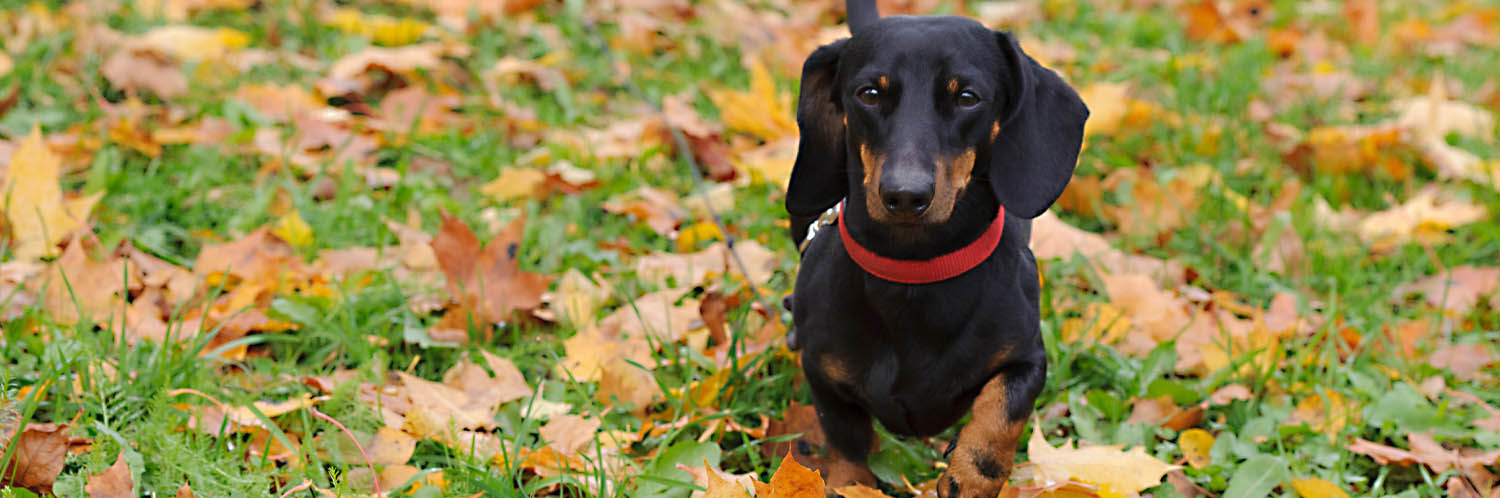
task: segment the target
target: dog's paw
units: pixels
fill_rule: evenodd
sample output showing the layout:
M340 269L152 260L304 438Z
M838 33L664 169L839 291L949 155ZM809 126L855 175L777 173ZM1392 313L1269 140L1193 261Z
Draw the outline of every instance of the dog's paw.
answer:
M940 498L995 498L1001 493L1008 478L1007 473L993 471L993 469L980 469L978 465L962 462L950 462L950 468L939 478L937 491ZM992 470L986 473L982 470Z

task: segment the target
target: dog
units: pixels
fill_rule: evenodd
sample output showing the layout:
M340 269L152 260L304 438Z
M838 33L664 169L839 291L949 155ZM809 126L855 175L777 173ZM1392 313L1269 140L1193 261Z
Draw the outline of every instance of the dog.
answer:
M801 139L785 201L794 241L806 241L790 307L795 331L788 342L801 352L801 363L829 449L826 492L851 484L877 485L865 461L875 439L871 418L895 434L926 437L938 434L971 412L971 419L945 453L949 463L937 485L940 497L993 498L1003 489L1013 467L1016 447L1047 375L1046 355L1040 333L1038 268L1028 245L1032 219L1047 210L1068 184L1081 148L1088 109L1068 83L1024 53L1014 37L963 17L880 17L872 0L847 2L851 36L818 48L804 61L797 114ZM821 216L837 222L814 224Z

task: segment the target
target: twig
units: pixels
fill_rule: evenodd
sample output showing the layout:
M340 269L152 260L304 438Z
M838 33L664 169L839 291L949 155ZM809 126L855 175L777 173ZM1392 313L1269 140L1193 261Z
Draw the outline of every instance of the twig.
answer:
M342 424L328 415L324 414L312 406L307 406L310 413L316 417L326 421L332 424L344 432L354 443L371 472L371 477L375 495L379 496L382 495L379 481L379 475L375 471L373 464L368 454L362 445L350 430Z

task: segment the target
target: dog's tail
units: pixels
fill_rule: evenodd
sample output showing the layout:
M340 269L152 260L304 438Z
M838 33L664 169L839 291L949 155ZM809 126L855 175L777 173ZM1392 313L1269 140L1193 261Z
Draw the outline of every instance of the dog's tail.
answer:
M879 14L876 0L846 0L846 6L848 23L851 34L857 34L866 28L876 23L879 18Z

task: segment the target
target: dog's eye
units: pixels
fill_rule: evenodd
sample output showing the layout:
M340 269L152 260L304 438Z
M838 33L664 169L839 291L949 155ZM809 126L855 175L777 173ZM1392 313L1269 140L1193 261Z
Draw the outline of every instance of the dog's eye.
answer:
M876 88L870 87L864 87L856 93L861 102L867 105L875 105L879 104L880 98L880 93Z
M956 100L957 105L967 108L976 106L980 103L980 99L978 95L972 91L965 90L957 95Z

